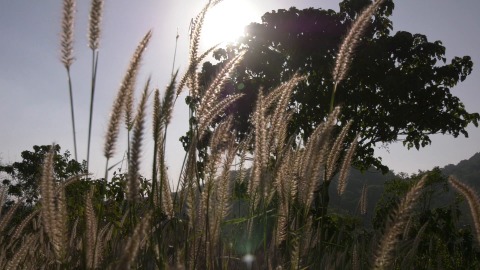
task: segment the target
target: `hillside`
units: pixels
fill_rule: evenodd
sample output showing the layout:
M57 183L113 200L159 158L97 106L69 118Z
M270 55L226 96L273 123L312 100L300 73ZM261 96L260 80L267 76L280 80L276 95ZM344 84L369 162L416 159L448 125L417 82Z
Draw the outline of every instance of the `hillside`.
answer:
M451 164L446 166L441 169L445 175L454 175L460 180L468 184L473 186L477 191L480 191L480 151L468 159L460 161L456 166Z
M383 194L385 181L391 180L399 176L391 172L383 176L380 171L371 169L363 173L356 169L352 168L349 175L347 187L345 192L342 196L338 196L336 188L337 184L336 179L332 184L330 191L330 204L332 211L352 215L356 215L366 222L365 225L369 227L374 213L375 206ZM461 181L471 185L480 195L480 151L468 159L460 161L457 165L450 164L440 169L445 176L454 175ZM361 196L361 192L364 184L367 184L368 196L367 213L363 218L359 214L359 201ZM433 203L436 206L445 205L446 203L453 202L454 194L452 190L443 196L445 197L435 199ZM470 218L465 214L469 211L465 202L460 203L460 209L464 214L462 221Z

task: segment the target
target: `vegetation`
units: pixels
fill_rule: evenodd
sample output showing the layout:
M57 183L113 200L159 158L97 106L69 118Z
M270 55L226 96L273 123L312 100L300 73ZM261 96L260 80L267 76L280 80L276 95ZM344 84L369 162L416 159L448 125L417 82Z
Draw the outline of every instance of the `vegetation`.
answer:
M35 268L58 269L284 269L396 269L415 268L477 269L480 265L480 252L474 241L480 243L478 212L479 198L471 188L452 177L448 182L435 171L407 179L392 181L387 187L374 218L375 231L367 230L358 217L366 212L368 186L363 186L359 200L359 213L354 216L333 211L329 206L330 191L346 197L348 174L357 146L364 136L356 132L354 137L348 137L356 122L342 120L344 108L331 106L323 121L315 125L307 139L288 133L289 124L295 115L287 107L298 86L311 78L300 72L290 74L289 79L269 91L259 91L251 118L253 129L241 140L236 140L234 119L223 112L242 97L235 93L224 96L222 91L247 54L240 53L225 64L210 83L205 86L198 72L200 63L213 49L203 53L198 52L203 21L207 13L221 0L209 1L194 20L190 48L190 63L187 72L177 80L178 72L174 75L162 98L157 88L152 91L147 80L135 112L132 98L140 63L152 34L148 32L140 42L132 58L112 107L104 148L106 161L105 178L93 180L83 173L87 166L70 159L68 153L61 155L59 146L36 146L33 152L24 151L24 161L0 168L9 175L0 192L0 201L9 200L0 213L0 269L30 269ZM165 163L166 134L175 100L188 87L191 119L189 133L185 141L186 151L179 188L172 193ZM375 11L387 8L389 1L378 0L368 5L357 17L339 48L331 76L334 89L348 85L346 76L353 66L353 53L368 29ZM438 192L437 184L452 185L469 202L475 230L458 226L455 205L431 210L429 204ZM146 103L149 96L153 96L153 139L155 147L151 181L139 175L139 157L144 139ZM128 170L108 176L108 162L115 150L123 119L128 135ZM70 21L73 1L65 0L63 31L70 33L74 23ZM93 61L95 67L99 28L91 26ZM71 59L71 39L62 40L65 54L62 60ZM92 12L91 23L100 23L101 12ZM92 90L95 84L96 68L92 68ZM92 7L103 5L98 1L92 1ZM337 98L333 90L332 101Z
M462 102L450 93L450 89L471 74L473 64L469 56L454 57L449 64L444 56L446 50L441 41L429 41L425 35L400 31L391 34L393 23L390 19L394 8L393 0L385 1L378 9L371 22L358 41L358 48L345 57L351 57L356 51L361 52L353 57L348 73L343 74L344 78L341 84L335 85L332 71L338 61L336 55L341 55L338 44L342 41L358 14L371 0L343 0L338 11L311 8L300 10L293 7L287 10L282 9L263 14L262 23L252 23L246 29L245 35L238 43L215 51L216 64L208 62L203 65L202 78L205 83L233 57L242 51L245 55L223 92L230 94L242 93L242 97L228 107L226 117L233 117L237 128L237 136L242 139L253 126L250 120L258 94L259 87L269 91L282 82L288 81L295 72L309 77L295 88L288 106L293 114L288 130L290 135L298 135L305 139L311 135L314 129L330 112L332 106L342 106L342 113L339 117L342 127L350 120L354 120L347 137L352 140L358 132L362 133L356 153L355 165L365 169L374 166L387 172L387 168L374 154L375 144L393 142L401 138L405 146L418 149L431 143L429 136L436 133L467 136L466 127L472 123L478 127L479 114L467 112Z

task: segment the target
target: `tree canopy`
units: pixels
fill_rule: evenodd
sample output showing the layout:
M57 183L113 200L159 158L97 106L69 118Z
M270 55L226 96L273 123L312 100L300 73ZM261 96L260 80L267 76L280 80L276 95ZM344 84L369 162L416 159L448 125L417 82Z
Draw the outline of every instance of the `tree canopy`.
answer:
M349 133L351 140L359 131L362 135L357 152L356 166L363 168L373 165L386 172L387 168L382 164L380 158L374 156L374 147L380 143L388 144L401 139L406 147L424 147L431 143L430 134L468 135L466 128L471 123L478 127L479 114L467 112L463 103L451 93L451 88L471 74L473 64L469 56L455 57L449 61L445 58L445 48L440 41L431 42L425 35L399 31L392 35L393 23L389 18L394 10L393 0L384 1L357 47L349 73L336 90L334 104L342 106L342 114L337 125L342 126L350 119L354 121ZM208 62L204 63L200 79L206 85L225 64L242 50L246 50L245 57L223 90L225 96L240 93L245 95L227 109L227 114L233 115L239 138L247 134L251 126L250 115L255 106L258 90L267 91L287 80L296 72L308 76L308 80L296 87L288 109L294 113L289 128L289 133L307 139L315 126L323 121L330 111L330 100L333 89L332 72L339 46L353 20L371 0L345 0L340 3L340 12L318 8L298 9L294 7L265 13L262 18L262 23L253 23L247 26L244 36L236 43L214 51L215 63Z
M36 202L38 198L38 182L42 173L42 165L45 157L52 147L51 145L45 145L39 146L35 145L33 148L34 152L26 150L21 152L22 161L13 163L8 165L0 165L0 173L4 173L0 179L3 187L7 189L8 195L15 197L17 199L24 198L26 202L30 204ZM71 154L67 150L62 154L60 153L61 147L58 145L54 145L55 156L54 157L54 171L56 179L63 180L85 171L85 165L83 165L73 159L70 159Z

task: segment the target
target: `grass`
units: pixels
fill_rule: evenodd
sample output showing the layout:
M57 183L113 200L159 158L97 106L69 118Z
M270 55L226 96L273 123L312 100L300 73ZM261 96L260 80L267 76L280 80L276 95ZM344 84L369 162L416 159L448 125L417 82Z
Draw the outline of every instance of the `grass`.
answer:
M81 175L64 182L57 182L53 171L53 150L45 157L40 184L41 203L15 227L9 227L13 216L23 202L18 202L0 217L0 269L30 269L43 267L49 269L354 269L382 269L412 266L410 261L398 262L402 250L397 247L410 241L401 234L406 231L414 208L421 195L427 176L417 181L394 211L383 232L372 236L353 229L341 229L349 226L348 219L328 214L327 196L332 179L339 174L337 192L342 195L347 184L347 174L360 134L351 142L344 142L350 124L341 131L336 131L336 122L342 108L332 106L330 116L316 128L308 140L295 147L287 134L287 124L292 116L286 108L295 85L309 78L297 75L268 93L261 90L252 119L255 130L240 143L234 139L232 118L227 118L214 127L211 123L225 108L240 97L236 94L222 99L220 94L223 86L242 59L242 52L229 62L208 87L204 88L199 84L198 67L211 50L203 54L198 51L203 21L209 10L220 1L209 1L194 20L189 54L191 64L176 84L178 73L172 73L172 79L162 98L158 89L151 89L147 80L135 114L132 100L136 78L144 52L153 33L147 32L134 53L112 108L104 148L106 161L105 178L100 181L84 180ZM165 156L166 136L174 103L186 87L195 103L190 108L190 114L196 121L190 121L190 139L183 166L178 191L171 191ZM376 1L360 15L341 45L333 73L335 86L341 83L348 71L356 44L381 1ZM143 143L147 100L153 96L153 139L155 148L150 182L139 176L140 161L139 157ZM129 135L128 173L108 178L108 162L114 153L123 118ZM89 126L91 130L97 65L102 1L92 1L90 44L92 51L92 85ZM62 42L64 56L62 60L68 72L72 61L71 34L73 22L73 1L65 0ZM452 178L450 183L468 199L475 223L477 241L480 241L478 210L479 199L470 188ZM208 157L201 156L196 147L204 140L208 140ZM82 201L69 201L67 190L71 189L83 195ZM411 244L415 251L425 230L426 224L417 233ZM367 186L363 188L360 205L363 213L367 202ZM72 205L81 208L80 215L72 215ZM72 99L72 126L75 131ZM87 146L89 154L90 131ZM411 250L409 257L416 256Z

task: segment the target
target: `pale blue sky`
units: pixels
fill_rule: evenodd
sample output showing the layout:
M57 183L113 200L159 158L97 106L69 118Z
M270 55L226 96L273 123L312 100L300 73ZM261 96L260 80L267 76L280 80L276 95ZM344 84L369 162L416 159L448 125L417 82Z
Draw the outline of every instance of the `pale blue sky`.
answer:
M20 152L41 144L59 143L65 149L73 150L66 73L59 59L59 39L62 3L57 0L32 1L20 0L0 0L0 122L2 126L0 134L0 162L7 163L20 160ZM104 158L102 152L104 135L112 102L132 54L138 42L149 29L153 29L153 38L146 55L136 88L141 88L146 78L151 74L153 85L163 90L170 76L177 27L180 35L176 65L182 69L187 65L188 39L188 29L190 20L203 5L203 1L181 0L106 1L102 32L97 90L95 101L94 128L92 147L92 167L98 178L103 175ZM447 57L470 55L474 63L474 71L465 81L451 91L465 103L468 112L480 112L480 50L480 36L478 32L480 25L480 3L475 0L452 1L448 0L397 0L393 16L394 32L400 30L425 34L431 41L442 40L447 49ZM471 137L467 139L461 137L454 139L450 136L433 136L432 145L420 150L407 150L399 144L389 145L390 153L382 149L377 152L388 166L395 171L415 172L419 169L428 169L436 165L442 166L468 158L480 150L480 130L472 126L468 128ZM77 5L75 36L75 61L72 67L79 153L79 158L85 159L87 138L91 53L87 46L87 29L89 1L80 1ZM255 8L247 14L234 10L235 18L246 18L246 22L257 20L267 11L294 6L299 8L314 7L338 9L338 1L326 0L309 1L243 0L244 4ZM181 97L176 107L168 141L168 161L171 173L176 175L184 154L178 139L185 132L187 110ZM144 144L144 173L150 178L151 136L147 131ZM216 28L230 23L226 20L219 24L209 23L205 29L207 33L217 33L220 38L226 35ZM120 160L125 147L118 147L115 160ZM203 43L204 48L221 40L210 40ZM225 9L228 3L240 0L225 0ZM126 140L124 135L120 142Z

